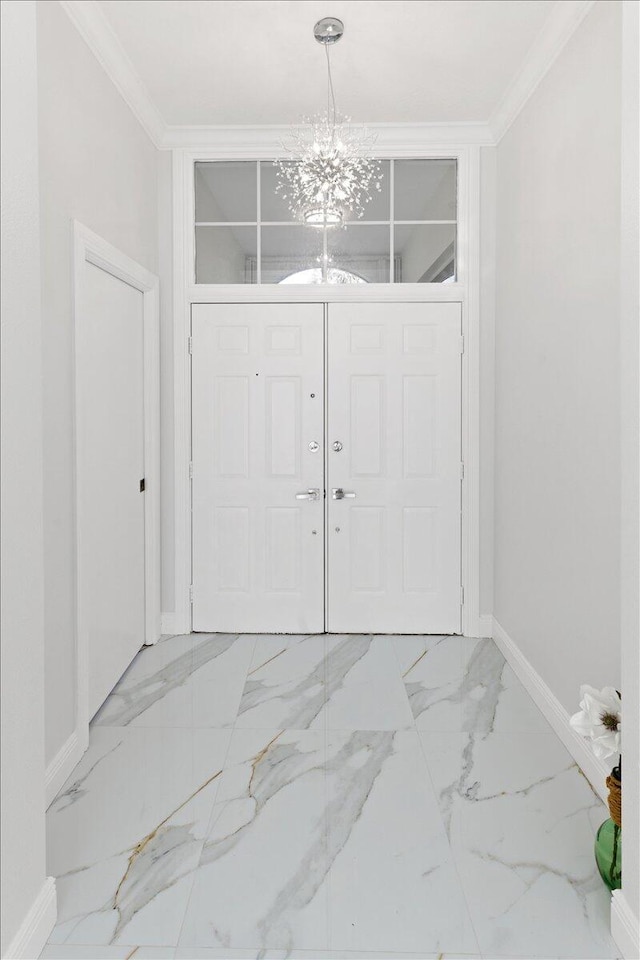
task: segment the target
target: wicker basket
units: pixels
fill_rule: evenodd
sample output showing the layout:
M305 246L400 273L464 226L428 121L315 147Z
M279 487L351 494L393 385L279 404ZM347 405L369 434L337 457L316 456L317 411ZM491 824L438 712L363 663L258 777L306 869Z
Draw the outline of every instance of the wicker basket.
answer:
M608 775L606 782L609 791L608 800L608 804L611 818L618 827L621 827L621 782L612 775Z

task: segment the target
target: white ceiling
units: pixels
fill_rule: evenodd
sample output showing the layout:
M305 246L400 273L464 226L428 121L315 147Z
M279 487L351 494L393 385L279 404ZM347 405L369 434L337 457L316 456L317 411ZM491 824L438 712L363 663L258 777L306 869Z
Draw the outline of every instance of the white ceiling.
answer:
M486 121L498 105L555 5L557 0L97 0L167 125L217 124L286 124L323 108L327 91L324 51L313 39L312 31L315 21L330 14L345 22L345 36L331 52L338 110L364 122L405 122L409 123Z

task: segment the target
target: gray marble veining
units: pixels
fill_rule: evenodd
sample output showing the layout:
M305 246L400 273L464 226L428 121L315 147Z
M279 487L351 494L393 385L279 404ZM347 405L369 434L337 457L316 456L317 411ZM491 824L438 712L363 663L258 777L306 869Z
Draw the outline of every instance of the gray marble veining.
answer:
M332 865L343 849L358 821L375 782L393 752L394 732L351 732L337 752L325 761L324 750L311 750L309 738L318 735L302 733L284 738L284 732L276 734L253 756L244 761L245 773L242 785L228 800L219 802L212 837L205 842L198 868L206 874L194 882L204 890L222 889L223 884L217 877L215 865L237 851L241 857L245 840L249 842L261 829L261 819L269 817L270 807L283 793L320 795L316 814L311 817L297 856L288 871L274 871L259 915L255 917L252 926L261 948L295 948L292 929L296 917L304 912L323 886ZM238 946L242 935L236 930L225 930L213 909L210 922L213 932L210 942L230 947ZM186 934L199 943L203 933ZM231 816L224 820L224 808L230 808ZM286 842L286 827L279 841ZM223 896L222 915L228 903ZM238 810L239 822L232 814ZM281 800L286 807L287 798Z
M177 637L143 652L93 722L89 751L48 812L50 869L57 879L59 920L49 946L50 957L126 957L131 943L141 956L218 957L361 957L515 956L535 958L612 958L617 955L608 935L608 897L592 866L593 831L604 815L600 801L549 728L492 641L450 637L221 637Z
M116 918L108 943L115 944L137 914L180 881L191 874L202 851L203 841L193 834L193 823L172 823L174 817L220 777L222 770L218 770L183 800L130 849L118 853L108 859L121 862L126 856L126 865L115 887L114 893L104 902L92 910L81 912L66 918L66 924L71 927L71 934L77 925L101 914ZM93 866L86 866L59 876L58 880L63 881L69 876L91 870Z
M557 739L551 734L530 733L516 737L502 732L481 736L465 733L446 735L422 732L421 736L438 794L441 812L460 873L483 952L522 955L534 944L533 955L561 957L605 957L616 956L604 918L608 910L607 894L597 873L592 853L594 824L607 816L602 803Z
M197 671L229 650L238 638L238 635L224 634L209 636L199 642L194 643L191 648L137 681L130 681L126 674L112 692L94 721L96 725L126 726L174 690L186 684ZM143 650L142 655L148 652Z
M247 679L237 716L241 717L261 707L275 705L278 712L272 722L285 729L308 729L321 713L328 699L341 687L352 668L369 650L372 638L368 636L358 636L344 640L329 652L325 652L319 662L311 661L308 673L289 684L280 682L274 684L269 675L268 667L275 657L263 665L264 669L250 672L255 678Z
M269 909L259 922L259 929L265 948L270 945L269 940L271 931L281 925L283 919L290 911L299 912L314 898L339 854L344 847L359 818L368 796L386 761L393 751L393 733L383 732L367 734L360 732L352 735L339 753L326 764L326 773L330 780L334 775L336 780L333 797L327 804L322 834L317 834L306 856L296 871L276 894ZM356 769L349 768L348 760L363 752L366 758ZM293 948L294 942L289 942L286 947Z
M503 690L502 675L505 665L504 658L492 640L485 639L477 642L470 657L459 678L454 678L444 686L424 680L415 681L411 679L413 668L405 673L404 680L413 716L417 720L435 707L442 705L454 708L460 715L460 729L473 731L482 735L492 731L500 696ZM426 651L413 666L428 665L430 651Z
M116 888L112 906L118 913L118 919L111 942L116 942L122 931L137 913L161 893L189 874L193 865L193 857L201 854L203 843L192 834L192 824L171 824L173 817L220 776L223 770L218 770L186 798L144 837L135 846L129 855L126 868Z
M89 788L87 782L98 765L123 744L121 739L116 744L99 757L91 764L86 772L66 786L58 793L51 806L52 811L60 811L81 799L85 796Z

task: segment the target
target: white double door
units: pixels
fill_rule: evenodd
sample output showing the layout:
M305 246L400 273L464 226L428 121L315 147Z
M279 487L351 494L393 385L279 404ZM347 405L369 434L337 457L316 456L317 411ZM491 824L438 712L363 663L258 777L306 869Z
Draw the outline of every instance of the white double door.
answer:
M324 632L460 633L461 623L460 558L461 526L461 309L456 303L337 304L199 304L192 307L192 430L193 630L198 631L311 633Z

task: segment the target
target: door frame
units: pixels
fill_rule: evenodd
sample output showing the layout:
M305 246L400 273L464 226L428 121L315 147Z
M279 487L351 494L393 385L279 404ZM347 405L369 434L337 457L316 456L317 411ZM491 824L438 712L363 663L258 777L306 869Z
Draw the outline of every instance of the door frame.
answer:
M384 142L375 152L380 158L455 158L458 162L458 281L450 284L378 284L328 287L287 285L194 284L194 163L209 160L256 160L284 155L281 143L268 127L251 133L243 147L223 145L198 149L177 148L172 151L173 215L173 291L174 535L174 610L162 613L162 628L165 633L189 633L191 629L191 507L190 486L191 376L189 346L191 306L196 303L282 302L460 302L465 350L462 355L462 418L461 459L465 466L462 488L461 598L463 635L474 637L482 636L482 619L480 615L480 380L480 144L440 144L428 141Z
M73 225L73 293L74 347L73 378L74 384L73 439L74 450L75 600L76 694L76 733L81 755L88 745L89 716L88 699L88 646L79 628L79 590L78 575L79 533L77 508L82 480L80 476L76 427L78 406L80 401L76 372L79 362L75 332L81 322L80 307L80 283L85 264L91 264L140 291L143 297L144 388L143 392L145 487L144 495L145 631L145 644L154 644L160 637L160 362L159 335L159 278L75 219Z

